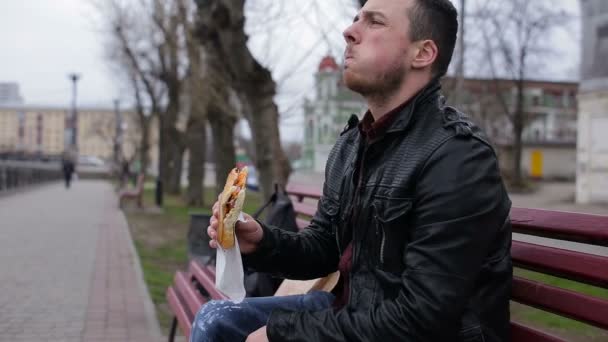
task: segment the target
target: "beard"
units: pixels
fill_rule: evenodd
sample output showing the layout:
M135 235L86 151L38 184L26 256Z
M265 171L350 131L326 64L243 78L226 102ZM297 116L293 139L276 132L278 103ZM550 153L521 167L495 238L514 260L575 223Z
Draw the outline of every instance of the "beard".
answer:
M357 72L351 68L344 69L343 78L344 84L351 90L367 98L372 97L385 97L389 96L399 88L406 75L406 71L404 67L400 62L378 73L370 73L368 76Z

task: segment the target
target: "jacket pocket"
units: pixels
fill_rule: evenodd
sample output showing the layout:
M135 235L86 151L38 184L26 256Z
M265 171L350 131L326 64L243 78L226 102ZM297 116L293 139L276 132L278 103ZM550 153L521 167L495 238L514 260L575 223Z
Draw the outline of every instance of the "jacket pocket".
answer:
M340 206L338 201L330 197L325 196L321 198L321 205L327 217L328 222L331 229L331 233L334 235L336 242L339 254L342 254L342 247L340 243L339 226L340 225L339 214Z
M460 341L465 342L485 342L485 340L483 332L481 326L477 326L469 327L464 329L460 331Z
M408 233L408 216L412 207L412 201L408 198L398 198L376 197L372 205L372 209L374 213L374 224L376 235L376 254L378 258L378 264L381 269L395 273L402 272L404 268L403 257L403 253L406 246Z

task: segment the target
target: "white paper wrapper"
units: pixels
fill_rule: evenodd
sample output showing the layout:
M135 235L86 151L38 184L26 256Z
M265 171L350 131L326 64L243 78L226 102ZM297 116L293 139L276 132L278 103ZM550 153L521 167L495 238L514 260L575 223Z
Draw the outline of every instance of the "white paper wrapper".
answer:
M237 303L242 301L246 295L244 284L244 272L238 240L236 238L234 247L226 250L219 246L216 250L216 271L215 284L216 288L227 296L233 301ZM245 222L242 212L237 220Z

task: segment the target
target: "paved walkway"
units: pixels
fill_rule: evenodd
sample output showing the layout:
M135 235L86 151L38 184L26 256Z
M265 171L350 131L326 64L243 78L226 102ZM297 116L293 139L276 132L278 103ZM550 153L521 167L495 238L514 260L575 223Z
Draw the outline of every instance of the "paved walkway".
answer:
M153 307L143 281L138 259L135 253L124 215L116 207L117 200L109 183L94 181L77 181L69 191L58 184L48 185L32 190L0 198L0 341L158 341L160 334Z

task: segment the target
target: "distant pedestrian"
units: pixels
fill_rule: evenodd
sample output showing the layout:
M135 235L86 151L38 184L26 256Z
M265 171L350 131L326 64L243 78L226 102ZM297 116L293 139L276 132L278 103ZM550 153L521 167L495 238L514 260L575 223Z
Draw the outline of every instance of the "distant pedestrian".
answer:
M69 189L71 184L72 176L75 170L75 168L73 160L69 157L67 153L62 156L62 169L64 177L65 182L65 186L68 190Z

